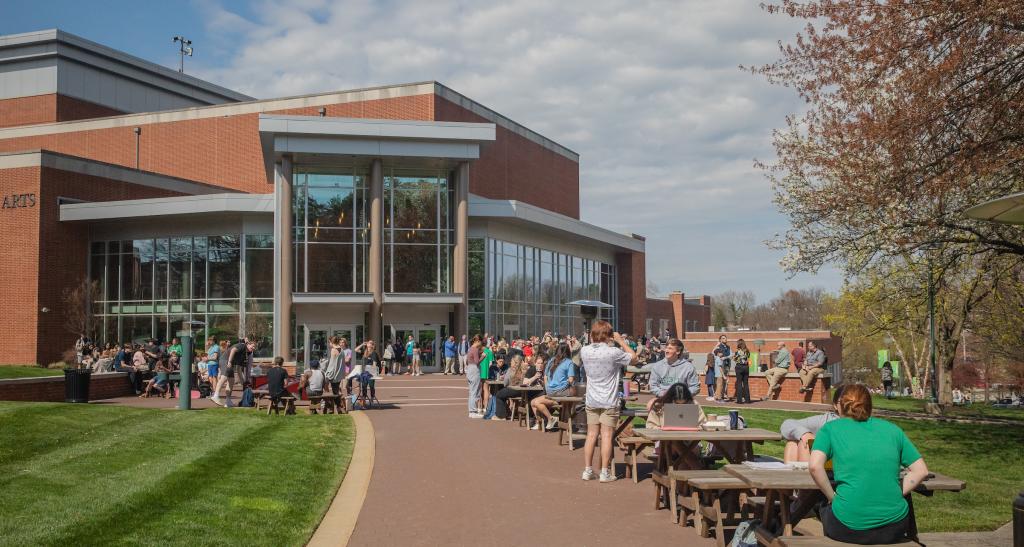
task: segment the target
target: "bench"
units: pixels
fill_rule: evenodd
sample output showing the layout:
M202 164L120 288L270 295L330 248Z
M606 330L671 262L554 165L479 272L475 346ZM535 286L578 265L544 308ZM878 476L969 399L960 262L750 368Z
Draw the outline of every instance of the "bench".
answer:
M715 470L716 475L709 473L704 476L690 477L686 483L690 496L689 505L695 509L694 524L696 530L701 537L708 537L710 530L714 529L717 547L725 547L725 527L733 528L744 520L749 520L751 511L746 499L750 489L744 481L723 471Z
M854 547L854 544L841 542L822 536L780 536L775 539L774 545L781 547ZM909 538L896 543L886 545L896 545L903 546L920 545Z
M347 405L344 397L339 394L325 394L319 396L313 395L309 396L309 402L308 413L311 415L317 413L317 408L322 401L325 406L323 412L325 415L329 413L338 414L343 414L347 413Z
M283 396L276 399L268 397L269 402L267 410L268 417L273 411L275 415L280 414L281 407L279 407L279 403L283 403L284 410L286 415L295 414L295 402L296 398L292 396Z
M634 483L638 483L639 479L638 464L638 460L643 450L647 447L651 447L655 444L646 438L633 436L627 437L618 437L617 442L618 446L625 452L623 457L625 466L626 478L632 478Z

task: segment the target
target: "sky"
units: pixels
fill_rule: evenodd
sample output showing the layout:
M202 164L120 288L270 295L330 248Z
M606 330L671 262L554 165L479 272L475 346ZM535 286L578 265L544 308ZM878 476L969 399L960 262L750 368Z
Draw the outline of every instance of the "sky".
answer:
M0 35L55 27L176 69L178 60L174 34L192 39L195 55L185 60L185 72L259 98L266 98L431 80L438 81L580 154L581 219L620 232L641 234L647 238L647 277L663 294L677 289L691 295L750 290L764 301L789 288L821 287L833 291L841 286L841 274L834 268L791 278L777 265L782 253L769 249L764 242L787 229L787 221L772 202L772 187L753 161L774 159L770 132L806 106L791 89L776 87L738 67L763 64L778 58L778 41L791 41L803 23L761 11L756 0L499 1L303 0L142 2L114 0L105 2L1 0Z

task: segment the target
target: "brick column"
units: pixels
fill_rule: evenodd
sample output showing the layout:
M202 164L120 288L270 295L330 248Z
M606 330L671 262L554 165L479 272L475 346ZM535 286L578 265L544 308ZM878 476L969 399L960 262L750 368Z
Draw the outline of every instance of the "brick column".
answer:
M675 336L681 340L684 338L686 332L685 325L685 294L677 291L669 294L669 299L672 304L673 312L673 318L675 325Z

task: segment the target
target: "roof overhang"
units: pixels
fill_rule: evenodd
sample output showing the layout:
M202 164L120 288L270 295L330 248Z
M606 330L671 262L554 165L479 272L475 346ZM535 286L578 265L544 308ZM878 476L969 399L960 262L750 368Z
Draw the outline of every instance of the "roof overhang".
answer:
M585 238L603 244L615 247L620 251L645 252L645 240L639 236L622 234L532 205L514 200L498 200L485 198L471 194L469 202L469 217L494 218L527 225L556 231L566 237Z
M60 220L64 222L85 221L100 221L122 219L231 213L244 214L274 214L274 194L250 194L228 193L177 197L66 204L60 205Z
M452 293L437 293L433 294L427 293L420 294L408 293L384 293L383 298L383 304L459 304L463 302L463 298L462 294Z
M1018 193L1009 195L977 205L969 209L965 213L970 218L1008 224L1024 225L1024 193Z
M481 144L494 141L496 137L496 126L491 123L477 123L341 118L310 116L290 116L260 114L259 129L268 178L272 179L273 164L286 155L325 155L384 158L389 157L420 158L433 158L455 160L469 160L478 159Z
M306 304L373 304L373 293L304 293L292 292L292 302L297 305Z

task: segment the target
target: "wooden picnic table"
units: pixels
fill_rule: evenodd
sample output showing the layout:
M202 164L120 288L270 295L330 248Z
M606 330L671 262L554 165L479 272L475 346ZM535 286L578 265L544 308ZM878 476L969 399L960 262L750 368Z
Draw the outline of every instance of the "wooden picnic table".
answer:
M563 439L567 439L566 443L571 451L574 450L572 424L572 415L575 405L584 402L584 396L549 396L548 398L560 405L559 418L558 416L559 432L558 441L559 445L563 444ZM580 438L586 438L582 434Z
M794 491L819 491L808 469L756 469L740 464L730 464L723 467L725 471L739 478L752 488L765 493L764 512L758 534L770 540L775 538L770 531L776 516L774 509L775 502L779 501L778 519L784 524L782 536L793 536L793 525L804 515L791 515L789 495ZM964 481L939 474L932 473L913 491L921 495L930 496L936 491L961 491L967 486ZM908 536L917 541L917 528L912 496L908 495L907 500L910 520L908 530Z
M526 410L527 422L527 426L528 428L531 420L531 410L529 394L539 392L543 393L545 388L542 386L508 386L509 388L519 392ZM543 431L543 427L541 427L539 431Z
M753 458L753 443L763 444L764 441L778 441L783 439L779 433L757 428L750 428L738 430L717 430L669 431L654 429L641 428L634 430L634 434L660 443L660 453L657 464L659 471L666 474L677 469L701 469L705 466L694 450L700 442L704 441L717 448L730 463L738 463ZM665 457L670 454L676 454L672 457Z

